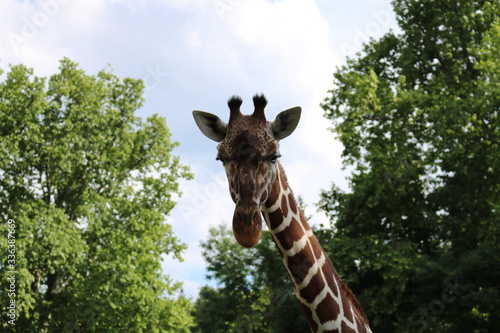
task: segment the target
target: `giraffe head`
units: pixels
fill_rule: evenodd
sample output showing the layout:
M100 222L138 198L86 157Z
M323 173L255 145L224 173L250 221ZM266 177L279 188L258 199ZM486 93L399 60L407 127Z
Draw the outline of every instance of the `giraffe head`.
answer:
M280 156L278 141L288 136L295 130L300 118L301 108L296 107L283 111L271 122L267 121L264 112L267 101L263 95L255 95L253 99L255 109L252 115L242 115L240 108L242 101L241 97L234 96L229 99L230 118L227 124L215 115L201 111L193 111L194 118L202 133L209 138L219 143L217 158L224 166L229 182L231 196L236 205L233 217L233 233L239 244L245 247L253 247L260 239L262 228L261 206L266 202L277 174L277 160Z

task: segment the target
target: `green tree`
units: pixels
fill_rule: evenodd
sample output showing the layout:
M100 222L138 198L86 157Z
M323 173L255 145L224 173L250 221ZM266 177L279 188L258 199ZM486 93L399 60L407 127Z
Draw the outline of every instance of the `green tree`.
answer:
M194 315L197 327L192 331L199 333L223 333L232 332L236 333L253 332L293 333L305 332L309 330L301 309L294 295L290 281L269 233L264 231L261 240L256 247L249 249L242 248L234 239L232 232L224 224L216 228L211 228L209 239L202 243L203 250L203 256L208 265L208 278L217 281L217 287L204 286L195 305Z
M62 59L59 72L47 79L34 76L33 70L21 65L12 66L0 84L0 214L5 223L1 224L1 245L2 261L0 265L2 310L10 299L16 300L15 326L6 322L5 312L2 311L2 329L11 332L188 332L193 319L189 315L191 302L177 295L180 286L161 273L160 256L166 253L180 260L185 245L175 237L165 219L174 206L171 196L179 194L178 179L192 177L187 169L171 153L177 143L171 141L164 118L154 115L144 121L133 113L142 106L144 86L143 81L127 78L122 80L104 69L95 76L88 75L69 59ZM15 268L7 262L7 231L15 230ZM17 271L15 278L15 297L7 296L11 284L3 277L11 270Z
M492 332L498 329L500 301L500 250L500 122L500 6L499 1L418 0L395 0L393 4L402 34L389 33L365 46L364 51L334 73L334 87L322 105L327 118L333 120L333 130L344 145L343 161L354 170L350 178L350 192L344 192L336 187L322 193L321 207L335 223L335 231L325 236L334 262L364 307L376 332Z

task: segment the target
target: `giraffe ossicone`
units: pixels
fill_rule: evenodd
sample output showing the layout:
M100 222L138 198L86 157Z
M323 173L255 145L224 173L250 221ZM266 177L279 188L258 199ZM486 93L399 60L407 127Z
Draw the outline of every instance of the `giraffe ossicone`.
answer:
M371 332L368 321L361 307L353 294L338 275L333 265L314 235L289 186L283 168L278 159L281 155L278 142L293 133L300 119L301 107L296 107L280 112L273 121L267 121L264 112L267 101L264 95L254 95L254 112L250 115L242 115L240 108L243 100L235 95L228 100L230 116L227 124L216 115L202 111L192 111L195 121L202 133L209 138L219 143L217 147L217 159L223 163L228 178L231 197L235 204L233 219L233 233L239 244L245 247L254 247L261 237L263 216L288 272L296 295L301 305L312 332L318 333L323 332Z

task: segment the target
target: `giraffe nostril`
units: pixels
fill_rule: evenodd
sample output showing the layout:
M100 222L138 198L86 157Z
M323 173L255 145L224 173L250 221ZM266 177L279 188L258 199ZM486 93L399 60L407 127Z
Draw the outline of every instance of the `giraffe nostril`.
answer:
M259 207L247 206L237 206L234 213L233 224L233 232L235 237L239 244L246 248L250 248L256 245L260 238L262 231L262 223L261 219L259 215L260 211Z
M235 218L240 224L249 226L261 221L260 216L260 211L258 208L252 207L237 207L235 210L234 216Z
M252 221L254 222L261 219L259 217L259 212L258 210L254 210L253 216L252 217Z

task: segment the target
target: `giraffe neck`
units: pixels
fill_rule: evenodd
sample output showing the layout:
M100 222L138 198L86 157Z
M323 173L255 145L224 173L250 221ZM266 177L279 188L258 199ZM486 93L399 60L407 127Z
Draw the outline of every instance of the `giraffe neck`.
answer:
M303 309L312 332L371 332L366 316L352 293L338 275L333 265L317 240L298 205L288 184L283 168L277 161L277 176L268 199L263 208L263 214L276 245L281 254L283 262L290 276L295 293Z

